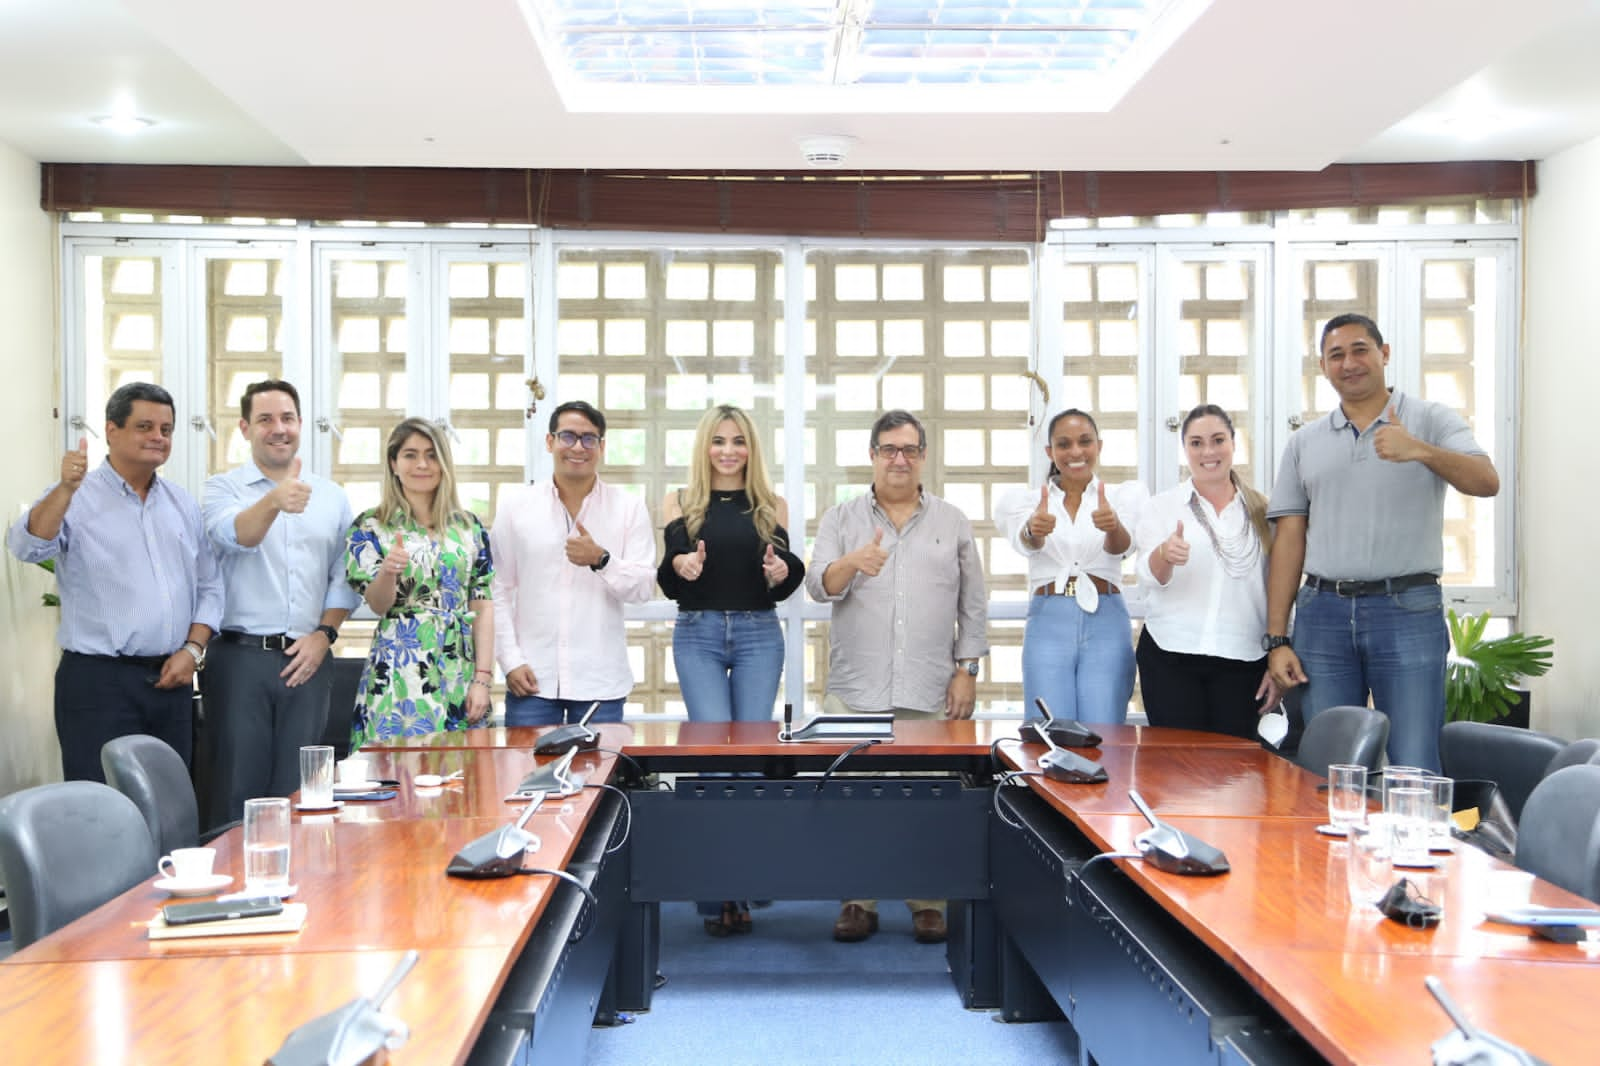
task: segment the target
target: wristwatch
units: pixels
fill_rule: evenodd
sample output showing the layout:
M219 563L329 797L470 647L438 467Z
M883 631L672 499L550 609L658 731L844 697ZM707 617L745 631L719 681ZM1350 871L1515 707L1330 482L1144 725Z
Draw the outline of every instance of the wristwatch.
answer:
M1286 635L1279 635L1267 634L1262 639L1262 647L1264 651L1269 652L1279 647L1292 646L1290 637Z
M330 647L337 641L339 635L339 631L331 625L322 624L315 627L314 631L319 632L326 636Z
M207 654L205 646L193 641L186 641L182 646L183 650L188 651L195 661L195 669L197 673L204 669Z
M611 557L611 553L604 549L600 558L596 563L589 565L592 571L598 572L604 569L610 561Z
M958 661L958 668L973 677L977 677L980 671L980 661L976 659L963 662Z

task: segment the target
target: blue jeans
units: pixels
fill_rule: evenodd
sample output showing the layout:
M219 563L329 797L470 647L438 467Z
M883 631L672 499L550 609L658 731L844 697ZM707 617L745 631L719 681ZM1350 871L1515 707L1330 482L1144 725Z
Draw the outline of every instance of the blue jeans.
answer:
M748 612L679 611L673 633L674 664L690 721L771 721L785 657L783 633L774 610Z
M1445 678L1448 636L1442 608L1442 589L1435 584L1386 595L1342 597L1329 590L1316 591L1304 586L1297 595L1292 644L1309 680L1303 706L1307 722L1324 708L1347 705L1366 706L1370 694L1373 706L1389 716L1391 727L1387 749L1390 764L1416 766L1436 771L1440 768L1438 743L1445 715Z
M1054 717L1096 724L1123 724L1134 687L1135 661L1129 616L1121 594L1101 595L1096 613L1084 613L1073 597L1062 595L1035 595L1030 598L1022 655L1025 717L1039 717L1034 700L1042 696Z
M594 699L553 699L538 695L518 696L508 692L506 698L505 725L509 727L556 725L579 721ZM600 705L590 720L591 725L609 722L621 722L623 718L624 698L599 701Z

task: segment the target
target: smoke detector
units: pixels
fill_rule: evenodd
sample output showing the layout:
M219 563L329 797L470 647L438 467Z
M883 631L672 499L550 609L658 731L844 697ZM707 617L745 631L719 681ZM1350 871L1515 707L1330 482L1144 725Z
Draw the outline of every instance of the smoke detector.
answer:
M853 137L841 135L802 136L798 141L802 156L808 166L817 169L835 169L841 167L855 141Z

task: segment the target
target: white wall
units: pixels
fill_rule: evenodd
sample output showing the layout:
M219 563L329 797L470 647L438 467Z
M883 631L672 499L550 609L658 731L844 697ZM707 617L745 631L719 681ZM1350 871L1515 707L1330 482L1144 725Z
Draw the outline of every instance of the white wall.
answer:
M1600 320L1594 312L1600 302L1600 138L1539 163L1538 192L1531 204L1526 239L1528 336L1522 359L1520 495L1517 501L1521 577L1520 628L1556 639L1551 674L1533 683L1533 726L1567 737L1600 736L1600 659L1594 626L1600 621L1600 478L1600 440L1595 431L1600 404Z
M0 517L7 525L53 481L59 468L59 436L52 413L58 398L54 333L54 236L50 218L40 207L40 174L38 165L0 141L0 279L0 380L0 422L9 438L5 461L0 464ZM48 574L20 564L6 551L0 569L0 794L60 778L61 768L52 715L53 674L59 654L55 641L56 609L41 606L40 595L54 587Z

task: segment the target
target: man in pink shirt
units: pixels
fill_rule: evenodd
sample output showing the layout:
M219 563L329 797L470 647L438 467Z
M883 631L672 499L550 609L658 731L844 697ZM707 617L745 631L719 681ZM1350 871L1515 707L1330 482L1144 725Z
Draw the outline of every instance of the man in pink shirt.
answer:
M496 655L507 681L506 725L546 725L578 720L593 701L601 703L593 722L621 721L625 699L635 682L627 658L623 605L648 601L655 583L655 540L645 506L637 496L601 481L597 471L605 453L605 416L583 400L558 405L551 417L545 445L554 458L554 479L521 487L502 498L489 539L496 565L493 589Z

